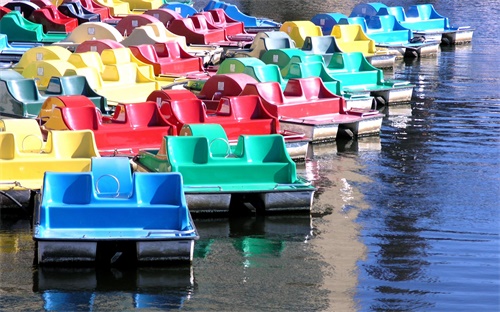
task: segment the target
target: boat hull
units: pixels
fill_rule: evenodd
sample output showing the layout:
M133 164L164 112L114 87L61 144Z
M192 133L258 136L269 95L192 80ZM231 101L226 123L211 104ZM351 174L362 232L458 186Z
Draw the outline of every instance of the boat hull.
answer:
M409 86L408 88L399 88L376 91L371 92L371 95L375 97L378 103L384 104L395 103L403 103L411 101L412 96L413 92L413 86Z
M227 213L238 214L243 213L248 210L247 204L251 204L250 210L254 209L260 212L271 213L308 212L311 208L313 199L314 189L309 189L305 190L281 191L243 192L237 192L227 193L223 192L217 193L207 193L203 192L195 193L186 193L186 198L191 214L196 215L219 214L229 214Z
M102 241L56 240L38 240L37 260L39 264L61 264L84 263L93 263L97 261L100 248L98 247ZM194 240L162 240L140 241L129 240L128 242L135 245L136 259L139 262L156 262L179 261L191 261L193 256L194 246ZM105 243L114 242L118 242L118 240L108 239ZM116 256L122 251L117 251ZM128 240L119 240L122 242ZM113 262L114 256L111 260Z

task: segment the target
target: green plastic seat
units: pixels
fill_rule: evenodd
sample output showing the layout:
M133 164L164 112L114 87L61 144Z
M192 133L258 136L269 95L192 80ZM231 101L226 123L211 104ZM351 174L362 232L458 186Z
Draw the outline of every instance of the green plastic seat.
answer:
M65 39L67 35L66 33L44 33L42 24L33 23L22 16L20 12L13 10L3 16L0 20L0 33L6 34L10 41L53 43Z

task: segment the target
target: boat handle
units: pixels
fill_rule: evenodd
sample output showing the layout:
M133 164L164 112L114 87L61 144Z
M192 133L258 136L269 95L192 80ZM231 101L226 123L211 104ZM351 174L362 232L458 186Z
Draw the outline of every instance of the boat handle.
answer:
M191 234L195 232L194 230L181 231L177 230L163 230L161 231L149 231L146 237L150 237L151 235L158 234L175 234L180 235Z
M221 186L215 185L195 185L197 186L184 185L184 188L217 188L220 190L218 191L223 191L223 188Z
M309 182L307 183L306 183L299 185L291 183L277 183L273 189L275 190L279 187L281 186L297 188L303 187L307 187L311 185L311 183Z
M13 184L15 186L19 187L23 187L19 181L9 181L5 182L0 182L0 184L8 185L9 184Z
M226 152L225 158L226 156L226 158L234 156L234 155L231 154L231 150L230 143L225 138L219 137L212 140L209 145L209 151L210 149L211 150L212 144L219 140L224 142L225 143L227 147ZM210 155L212 156L212 152L210 151Z
M116 181L117 185L117 189L114 197L118 197L119 195L120 187L120 183L117 177L111 174L104 174L97 179L95 184L96 190L98 194L101 194L101 192L99 188L99 181L104 177L108 176L112 178Z
M26 139L30 137L34 137L38 139L40 143L39 153L43 153L42 149L43 147L43 139L38 136L34 134L29 134L24 137L24 138L21 145L22 152L25 152L24 144L25 144Z

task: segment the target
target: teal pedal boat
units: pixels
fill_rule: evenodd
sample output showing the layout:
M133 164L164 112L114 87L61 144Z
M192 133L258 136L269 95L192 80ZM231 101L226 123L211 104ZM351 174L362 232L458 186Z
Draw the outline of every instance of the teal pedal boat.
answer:
M400 6L389 7L382 3L374 2L376 3L358 4L352 11L349 17L354 17L358 16L366 18L377 15L393 15L399 23L404 27L411 30L415 37L423 37L427 41L439 41L443 45L451 45L468 43L472 41L474 29L469 26L451 26L448 18L438 13L435 9L432 4L421 4L409 6L407 10Z
M297 176L295 164L287 152L283 136L279 135L241 135L235 147L229 144L220 125L212 125L189 125L182 136L165 136L160 150L142 150L135 159L138 171L161 172L178 172L182 174L187 202L192 213L208 214L219 213L239 213L247 203L260 213L310 211L315 189L309 182Z
M91 172L45 172L42 189L36 197L33 224L33 237L37 246L36 263L43 264L104 263L109 266L123 256L131 260L128 264L151 263L159 263L167 261L192 262L195 241L199 237L186 203L181 175L177 173L132 173L128 158L120 157L92 158Z

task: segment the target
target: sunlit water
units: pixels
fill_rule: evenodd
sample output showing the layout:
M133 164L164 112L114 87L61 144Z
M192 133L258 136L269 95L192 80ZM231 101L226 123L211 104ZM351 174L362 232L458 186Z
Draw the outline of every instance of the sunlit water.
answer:
M57 269L39 268L33 265L33 244L28 220L2 218L0 225L0 311L37 311L50 310L67 311L132 310L138 308L150 310L297 311L498 311L500 307L500 102L497 36L499 29L490 9L498 7L495 1L434 1L438 12L450 18L452 24L474 26L476 30L472 45L444 49L435 57L407 63L399 62L394 69L386 72L386 77L408 80L416 85L412 104L387 108L380 138L365 138L358 141L315 146L313 160L299 166L299 173L314 181L317 188L312 216L253 217L236 219L196 220L201 239L197 242L193 267L159 268L142 268L135 270ZM279 20L309 19L318 12L337 11L348 14L358 1L270 1L239 1L246 12ZM418 1L392 1L385 4L407 6ZM207 1L198 1L196 7L202 7Z

